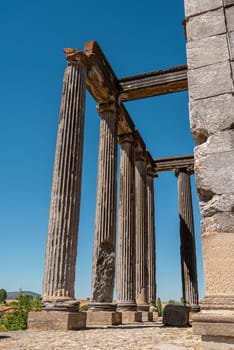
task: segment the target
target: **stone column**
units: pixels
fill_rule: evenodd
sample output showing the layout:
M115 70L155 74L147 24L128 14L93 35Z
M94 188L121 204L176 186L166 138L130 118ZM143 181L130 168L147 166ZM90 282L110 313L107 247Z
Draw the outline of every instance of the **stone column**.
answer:
M147 290L148 284L148 270L147 247L147 192L146 185L147 171L146 164L145 153L136 153L135 179L136 201L136 297L137 307L138 311L147 311L149 310Z
M101 118L100 129L100 142L99 147L98 170L96 209L95 229L94 238L93 266L92 273L92 302L89 306L90 309L107 310L113 310L117 307L112 304L114 287L115 271L116 237L116 184L117 162L117 128L118 108L114 103L107 105L99 105L98 110Z
M203 251L205 290L205 297L200 303L202 311L193 317L193 329L196 334L202 335L202 349L211 350L230 349L234 343L234 217L233 213L234 203L234 135L233 127L234 103L234 66L233 62L234 56L234 0L211 0L203 1L185 0L188 68L188 79L190 114L190 123L192 134L197 145L194 152L195 166L195 174L201 212L202 247Z
M118 245L117 268L117 305L119 310L136 310L135 291L135 153L134 136L130 134L128 135L123 135L119 137L119 142L121 146L120 161L120 176L119 195L118 218Z
M48 233L45 262L45 269L43 287L43 302L45 308L74 309L76 303L74 299L75 267L76 263L80 200L82 169L83 141L84 129L84 119L86 80L85 55L78 51L73 51L72 59L69 58L69 49L67 55L68 65L65 71L57 139L52 188L49 219Z
M156 249L155 240L155 230L154 195L154 175L149 168L147 176L147 208L148 216L147 220L148 226L148 302L150 306L150 311L157 311L156 302L156 260L155 247Z
M191 191L190 176L193 171L190 169L179 169L175 172L178 179L178 201L179 207L180 229L180 245L181 263L182 283L184 304L191 307L192 311L200 311L199 303L198 292L197 273L196 254L195 240L194 227L193 212Z

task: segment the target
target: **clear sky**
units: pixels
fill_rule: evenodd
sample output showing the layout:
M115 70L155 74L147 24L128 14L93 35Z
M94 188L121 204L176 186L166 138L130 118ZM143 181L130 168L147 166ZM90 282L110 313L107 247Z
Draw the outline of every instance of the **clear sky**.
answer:
M95 40L98 42L118 77L122 77L154 70L163 69L186 63L185 41L182 23L184 17L183 0L158 1L152 0L141 1L131 0L108 1L48 0L34 1L20 0L1 3L0 22L1 44L2 48L0 90L1 102L0 155L1 159L0 188L0 239L1 254L0 287L12 292L19 289L41 292L53 166L63 75L66 64L63 47L83 49L85 41ZM153 157L162 157L189 154L193 153L194 143L189 130L188 99L186 92L131 102L125 104ZM177 180L173 173L163 173L155 181L155 192L157 247L157 278L158 294L162 300L178 299L182 296L179 248L179 226L177 196ZM99 135L99 118L96 112L94 101L87 93L83 177L76 282L76 297L83 298L90 297L92 255L95 207L97 162ZM192 178L198 262L198 269L200 296L203 296L203 274L202 269L199 218L199 212L194 182Z

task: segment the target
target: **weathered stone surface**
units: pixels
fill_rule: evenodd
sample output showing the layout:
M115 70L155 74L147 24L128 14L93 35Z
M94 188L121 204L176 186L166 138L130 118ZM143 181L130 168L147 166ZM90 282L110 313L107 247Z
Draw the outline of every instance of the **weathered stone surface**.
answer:
M48 311L42 311L40 312L30 312L28 316L28 329L35 330L41 330L39 331L48 330L61 330L59 331L76 330L81 329L86 327L86 313L82 312L74 313L76 312L70 312Z
M224 4L225 6L234 5L234 0L224 0Z
M230 54L230 59L233 60L234 60L234 31L232 32L231 32L228 34L229 36Z
M222 34L222 35L205 38L198 40L189 41L187 44L187 55L188 65L189 69L197 68L208 65L214 64L220 62L229 60L229 53L227 43L227 39L226 34Z
M223 1L221 0L198 0L196 1L192 0L189 0L185 1L185 15L188 16L199 14L199 13L215 9L222 6L223 5ZM229 0L225 0L227 1Z
M201 213L203 217L208 217L212 216L217 213L222 212L234 212L234 193L226 193L224 194L218 195L214 195L211 200L207 201L200 201L200 207Z
M148 302L151 307L156 307L156 263L155 248L156 250L155 243L156 239L155 238L155 230L154 199L154 178L148 174L147 179L147 205L148 211L147 209L148 217L147 221L148 227L148 249L147 247L148 255Z
M231 212L221 212L217 213L210 217L203 217L201 221L201 226L202 232L208 232L212 231L221 232L230 232L234 233L234 213L233 211Z
M232 350L234 342L234 337L212 336L202 336L202 344L203 350ZM227 325L218 324L217 327L214 327L214 331L218 326L219 329L223 329L223 327L227 328ZM228 328L232 328L234 326L230 324ZM212 323L210 326L213 327Z
M135 183L135 140L132 134L120 137L119 141L121 145L120 162L119 207L118 205L118 245L117 268L116 290L118 309L122 310L127 309L136 310L135 289L136 270L135 263Z
M234 119L233 115L234 105L234 97L231 93L209 98L195 101L190 101L190 125L191 131L195 140L197 144L199 144L206 141L207 137L219 131L230 129L234 127ZM234 43L233 46L234 49Z
M59 123L54 168L53 181L51 195L50 212L48 230L43 288L43 301L61 301L74 299L74 290L75 272L77 249L81 186L83 146L84 124L85 95L86 83L86 67L81 63L76 62L75 64L69 64L65 71Z
M206 296L213 296L217 295L226 296L234 295L234 272L233 268L234 250L234 233L227 232L218 233L212 228L206 232L202 234L202 241L204 264L204 272L206 284ZM219 224L219 219L217 219L217 223Z
M178 202L179 206L180 228L180 240L181 266L183 297L185 304L194 308L195 309L199 310L197 273L196 256L195 236L193 214L192 199L190 179L190 171L185 169L178 169L176 173L178 180Z
M142 314L141 312L133 311L123 311L122 314L122 324L126 324L138 322L142 322Z
M117 325L121 324L122 320L122 313L120 312L100 311L87 311L87 319L86 323L87 327L94 326L108 326Z
M165 325L177 327L185 327L189 325L189 315L190 307L176 305L169 304L165 306L163 312L163 322Z
M221 34L225 33L226 31L225 19L223 10L222 8L215 11L206 12L206 13L193 17L188 20L186 28L187 36L188 41L193 40L195 40L203 38Z
M230 31L234 31L234 6L230 6L232 7L229 7L225 9L225 13L227 24L227 29L230 33Z
M109 105L100 105L98 110L101 117L100 128L100 140L99 147L98 170L97 193L94 241L93 265L92 274L92 302L105 303L109 302L111 304L113 296L115 272L115 256L116 234L116 184L117 162L117 118L118 108L114 103Z
M234 193L234 130L229 130L224 132L220 132L210 137L207 142L195 148L195 168L197 188L200 196L200 200L204 201L208 201L216 194Z
M149 322L153 321L153 312L145 311L141 311L142 317L142 322Z
M146 308L149 308L148 303L148 298L147 294L148 290L148 260L146 252L147 250L147 201L146 180L147 174L146 167L146 163L144 159L144 155L137 155L136 161L135 174L135 189L136 211L136 300L137 304Z
M231 76L231 68L229 62L223 62L203 67L197 69L189 70L188 73L189 90L190 98L195 100L207 97L211 97L217 95L228 93L233 91L233 82Z

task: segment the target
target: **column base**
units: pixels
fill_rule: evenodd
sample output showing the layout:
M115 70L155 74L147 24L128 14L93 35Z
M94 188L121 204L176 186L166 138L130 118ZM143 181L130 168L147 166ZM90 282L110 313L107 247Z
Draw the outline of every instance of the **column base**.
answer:
M28 317L28 329L33 330L38 330L42 331L47 330L58 330L62 331L83 329L86 328L86 312L77 312L55 311L47 311L43 310L39 312L29 312Z
M142 312L132 311L128 311L126 310L121 312L122 316L122 324L127 324L131 323L142 322Z
M100 311L115 312L117 307L117 305L116 304L101 302L92 302L88 304L88 310L91 311Z
M129 302L119 302L121 303L117 303L117 310L120 311L135 311L137 310L137 306L136 303L132 302L133 303Z
M153 312L147 311L141 311L142 317L142 322L152 322L153 320Z
M143 312L144 311L150 312L149 311L149 305L147 304L137 304L137 311Z
M101 311L88 310L86 314L87 314L87 319L86 323L87 327L94 326L107 326L118 325L122 323L122 314L121 312Z
M56 311L75 312L79 312L80 301L74 299L66 300L60 299L62 300L56 300L50 299L52 300L43 300L43 310L48 311Z

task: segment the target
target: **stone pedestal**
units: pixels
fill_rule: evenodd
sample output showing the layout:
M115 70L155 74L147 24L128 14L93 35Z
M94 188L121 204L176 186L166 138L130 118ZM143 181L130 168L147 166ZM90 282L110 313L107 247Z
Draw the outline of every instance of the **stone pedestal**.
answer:
M64 51L67 53L68 64L64 76L63 90L58 131L51 198L45 264L45 268L43 286L43 303L57 303L66 301L70 301L68 311L73 311L71 307L72 300L74 300L74 310L78 309L76 306L77 302L74 299L74 289L76 258L77 253L78 233L82 169L84 122L85 96L86 88L86 73L85 62L86 56L78 51L68 49ZM72 50L72 58L68 55Z
M127 135L121 135L119 138L119 142L121 146L120 163L120 178L119 195L118 218L118 245L117 268L117 277L116 281L117 285L117 307L119 311L136 311L135 290L136 267L135 264L135 152L134 135L131 134ZM128 313L123 316L127 318Z
M87 313L87 323L86 321L87 327L96 326L107 326L118 325L122 323L122 316L121 312L101 311L92 311L88 310Z
M86 312L82 312L48 311L42 311L40 312L29 312L28 319L28 330L38 330L42 331L51 330L57 330L61 331L74 330L82 329L86 327Z
M122 316L122 324L126 324L140 322L142 321L142 314L141 312L133 311L123 311L121 312Z
M147 311L141 311L142 317L142 322L152 322L153 320L153 312Z
M178 202L179 206L180 228L180 245L182 277L183 295L184 303L188 306L194 311L199 311L200 309L198 299L197 267L196 262L196 252L194 230L193 210L192 203L191 189L190 180L190 176L194 171L191 169L179 169L175 172L178 179Z

